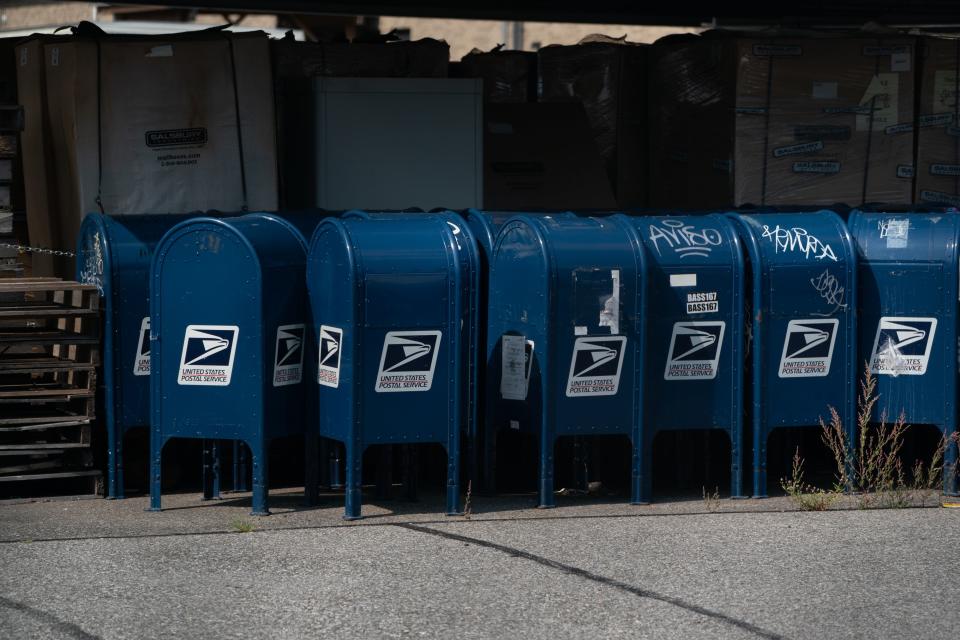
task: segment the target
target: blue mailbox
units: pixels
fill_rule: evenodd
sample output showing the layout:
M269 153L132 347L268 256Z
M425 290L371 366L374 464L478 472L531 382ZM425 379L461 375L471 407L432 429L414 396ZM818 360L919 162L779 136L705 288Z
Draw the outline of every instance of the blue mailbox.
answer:
M252 453L253 515L267 515L268 449L272 438L303 433L303 343L307 313L303 292L305 252L301 237L290 225L271 216L252 215L234 219L195 218L174 226L157 245L151 269L151 352L153 359L151 381L151 510L160 510L160 466L162 449L169 439L178 437L244 441Z
M828 406L837 409L852 444L856 428L856 257L848 228L836 213L825 211L734 215L749 257L747 273L752 281L747 301L748 341L747 348L752 380L750 410L753 446L753 496L767 496L767 445L770 432L775 428L817 426L821 417L829 421Z
M741 245L734 225L724 214L626 218L637 230L647 250L649 301L647 318L646 366L647 396L656 400L647 402L643 426L644 444L642 500L648 500L651 492L652 443L657 432L662 430L719 429L727 433L731 442L731 496L742 497L743 394L744 265Z
M447 451L447 514L460 513L460 458L462 433L472 433L472 395L475 384L476 299L479 270L475 241L466 225L458 225L449 214L366 215L355 213L320 223L311 241L307 264L307 284L315 332L318 339L319 435L344 443L346 451L346 520L361 516L361 465L363 451L371 444L441 443Z
M858 251L859 361L876 376L878 397L873 418L879 420L884 414L892 420L902 413L908 423L936 425L947 438L957 430L957 356L958 242L960 238L960 215L953 209L944 211L905 213L853 211L848 223ZM944 493L957 496L957 479L953 471L957 461L957 449L955 443L949 445L944 457Z
M105 315L103 362L104 420L107 436L108 498L124 499L124 436L130 429L150 426L149 397L150 354L149 271L154 249L162 236L174 225L196 215L144 215L110 216L93 213L85 217L80 229L77 248L76 278L82 282L96 285L104 299Z
M512 429L537 435L540 442L539 479L539 502L542 507L554 506L554 448L557 437L610 434L627 435L633 446L632 501L640 500L641 423L644 389L642 348L645 328L646 272L644 249L634 228L624 219L580 218L563 213L557 216L516 216L502 226L495 243L490 264L490 304L487 329L486 438L493 438L497 429Z

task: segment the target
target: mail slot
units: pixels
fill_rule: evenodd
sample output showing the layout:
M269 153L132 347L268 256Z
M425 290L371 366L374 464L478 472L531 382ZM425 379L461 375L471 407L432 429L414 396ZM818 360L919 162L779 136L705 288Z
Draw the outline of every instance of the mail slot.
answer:
M199 438L243 441L249 448L252 456L253 514L268 514L268 448L274 438L303 433L303 347L306 313L303 294L305 250L299 235L288 224L271 217L253 215L232 219L197 218L180 223L165 234L156 249L151 271L151 413L151 510L160 510L160 466L162 449L170 438Z
M884 415L893 420L902 413L907 423L935 425L947 438L957 430L957 366L958 235L960 231L960 216L956 210L902 213L854 210L848 222L855 242L859 262L858 277L859 362L869 367L877 382L874 421ZM957 461L956 442L948 446L944 458L944 493L957 496L957 479L953 472Z
M749 257L747 299L749 335L750 403L747 409L752 421L753 493L755 497L767 496L767 444L771 430L784 427L819 427L821 418L829 422L829 407L835 408L841 418L851 444L856 432L856 260L852 240L844 222L836 213L825 211L744 215L732 214Z

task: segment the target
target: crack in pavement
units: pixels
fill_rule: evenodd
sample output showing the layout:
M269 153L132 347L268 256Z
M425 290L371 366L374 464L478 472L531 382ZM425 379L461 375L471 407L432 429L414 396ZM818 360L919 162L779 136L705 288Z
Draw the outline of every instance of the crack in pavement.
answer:
M392 526L460 542L476 545L501 552L512 557L519 557L564 573L612 587L639 597L666 603L738 628L769 640L784 640L785 636L762 628L740 619L673 597L625 583L621 581L519 549L472 537L438 530L412 523L396 523Z
M77 640L100 640L100 637L86 632L82 628L75 624L61 620L52 614L43 610L35 608L23 603L0 596L0 606L17 611L25 614L63 634Z

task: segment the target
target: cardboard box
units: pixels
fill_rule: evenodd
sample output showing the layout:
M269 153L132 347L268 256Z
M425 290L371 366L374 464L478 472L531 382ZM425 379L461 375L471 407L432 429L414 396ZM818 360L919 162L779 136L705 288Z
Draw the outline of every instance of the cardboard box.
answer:
M456 74L457 77L482 78L484 85L484 98L486 103L520 103L536 101L537 89L537 54L532 52L514 51L503 51L497 49L487 52L473 51L462 58Z
M604 38L600 41L585 42L574 46L548 46L538 51L542 102L579 100L584 106L593 136L603 160L617 201L622 208L644 207L647 201L647 81L648 47Z
M44 44L46 102L55 164L47 187L55 187L61 245L73 246L82 216L91 211L119 214L176 213L203 210L276 210L277 205L276 146L271 70L267 35L257 32L236 34L217 30L157 37L86 35Z
M667 38L653 45L653 81L661 89L653 96L651 160L652 205L668 207L707 208L748 205L755 206L909 204L912 200L915 39L907 37L846 36L842 37L745 37L711 32L702 36Z
M960 39L921 38L922 69L917 124L917 169L915 203L960 206L960 100Z
M588 209L613 210L617 207L604 166L591 133L583 107L578 102L563 103L489 104L485 109L484 154L484 206L491 210L564 210Z
M281 201L286 209L314 207L318 197L315 180L317 150L312 146L317 135L315 124L316 107L313 81L315 77L420 78L440 78L448 76L449 47L445 42L431 39L377 43L305 43L286 38L272 43L276 85L277 127L279 142Z

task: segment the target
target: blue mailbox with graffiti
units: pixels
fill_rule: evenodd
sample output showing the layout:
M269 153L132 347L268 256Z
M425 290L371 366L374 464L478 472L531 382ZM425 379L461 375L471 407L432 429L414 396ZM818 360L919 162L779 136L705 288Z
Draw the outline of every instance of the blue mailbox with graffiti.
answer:
M646 360L647 397L655 400L647 401L643 427L645 459L641 499L648 500L651 492L652 443L657 432L662 430L719 429L727 433L731 442L731 495L742 496L742 395L743 389L744 267L741 245L734 225L724 214L624 218L634 225L647 249L649 267Z
M853 211L849 220L859 259L858 284L859 360L876 378L877 401L873 418L894 420L902 413L907 423L935 425L947 438L957 430L957 358L958 242L960 238L960 215L953 209L946 211L906 213ZM948 446L944 458L944 492L957 495L957 479L952 472L957 460L957 448L954 442Z
M511 429L536 435L540 442L539 477L539 502L542 507L554 506L554 448L557 437L611 434L630 436L633 448L632 501L639 501L641 419L644 393L642 347L644 343L646 292L646 270L644 250L635 229L624 219L580 218L562 215L517 216L504 224L496 239L490 265L490 304L487 329L486 438L492 438L498 429Z
M157 245L151 269L151 412L151 510L160 510L160 466L162 449L170 438L199 438L243 441L252 452L253 514L267 514L268 452L271 439L303 432L303 346L306 312L303 290L305 253L302 241L290 225L269 216L252 215L234 219L195 218L174 226Z
M149 399L150 351L149 284L150 264L156 244L173 225L194 216L188 215L145 215L109 216L93 213L85 217L80 229L77 246L76 277L78 281L96 285L104 299L103 389L104 393L104 421L107 438L108 498L124 498L124 436L130 429L150 426Z
M363 452L369 445L438 443L447 451L447 514L460 513L460 455L462 434L472 432L471 393L475 382L476 298L479 266L474 238L467 227L455 224L447 214L350 215L321 222L311 240L307 266L307 285L315 331L319 341L317 378L319 411L318 434L344 443L346 451L346 519L355 519L361 516L361 465Z
M831 211L731 215L738 225L749 256L748 334L747 355L752 382L750 407L753 447L753 496L767 496L767 445L770 432L775 428L818 426L820 418L830 421L829 406L839 413L851 444L855 433L856 363L856 258L850 234L841 218Z

